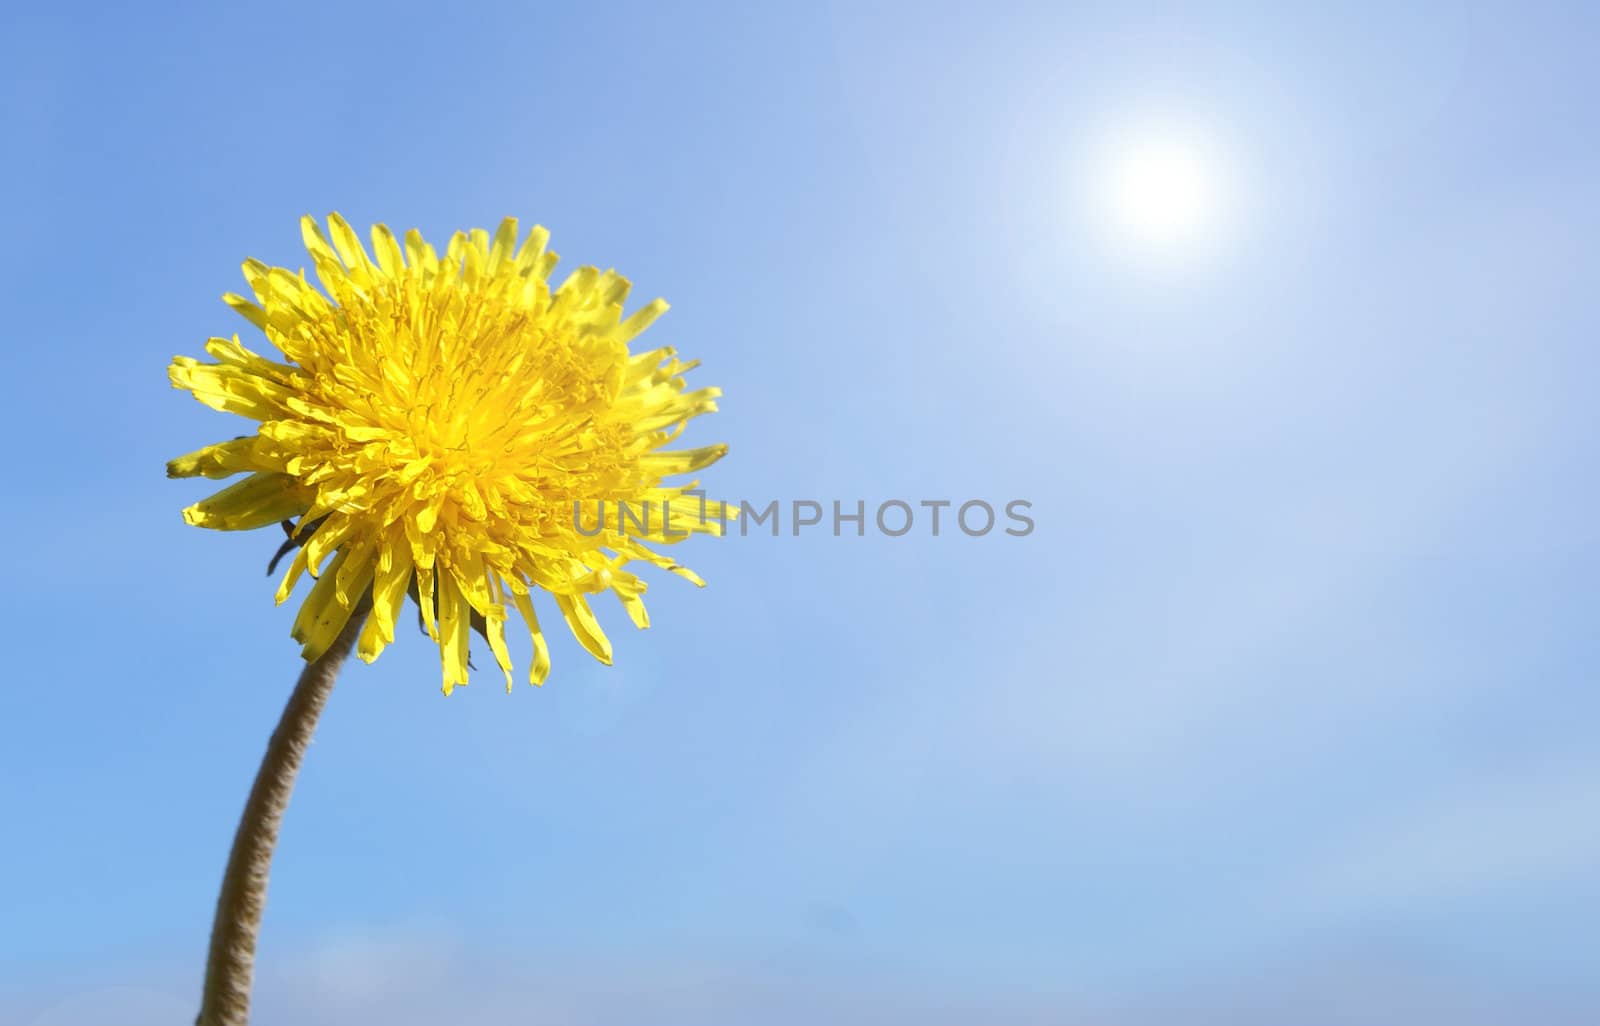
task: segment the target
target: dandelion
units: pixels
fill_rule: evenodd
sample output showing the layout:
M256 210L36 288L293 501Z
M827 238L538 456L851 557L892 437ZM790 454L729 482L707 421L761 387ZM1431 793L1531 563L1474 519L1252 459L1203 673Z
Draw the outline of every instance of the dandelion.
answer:
M372 229L372 258L344 219L332 215L327 237L311 218L302 220L303 237L326 296L300 274L251 260L243 268L255 300L232 294L224 299L267 336L288 362L258 356L234 337L209 339L210 364L179 356L170 367L171 382L210 406L260 422L254 434L205 447L168 463L169 476L247 477L183 511L192 526L242 531L292 520L291 539L300 545L275 596L282 604L304 574L315 579L291 630L308 662L325 653L370 589L371 609L356 650L369 663L390 643L407 593L417 601L424 626L441 650L444 693L468 681L468 631L477 620L510 689L513 677L504 635L508 605L517 608L533 637L532 683L545 681L549 651L530 597L537 588L549 592L578 641L601 662L611 662L611 646L590 608L589 595L611 591L638 627L647 626L643 581L624 566L648 562L700 584L698 576L648 546L719 529L724 515L704 516L694 500L642 532L589 537L574 528L574 503L669 505L695 485L667 486L663 479L702 470L726 453L723 445L663 452L693 416L716 410L717 388L685 391L686 364L668 347L631 355L628 344L668 308L660 299L622 319L629 282L614 272L581 267L553 290L546 281L557 260L539 227L517 248L517 222L506 218L492 239L483 229L454 235L442 261L414 230L400 243L385 225Z
M514 606L533 638L529 681L540 685L550 672L549 648L534 609L535 592L547 592L580 644L606 664L613 654L589 598L609 591L639 628L648 626L643 581L628 568L641 562L704 583L657 548L697 533L719 533L732 510L695 492L696 482L666 483L715 463L726 446L668 450L692 417L716 410L716 388L687 389L683 375L694 367L666 347L633 353L629 344L668 308L660 299L622 317L630 283L614 272L583 266L553 289L548 280L557 260L538 226L519 244L516 220L452 237L443 258L413 230L401 241L382 224L371 229L372 253L336 213L325 232L311 217L301 227L320 290L304 274L250 260L242 268L254 298L230 294L223 298L277 348L282 361L250 351L236 336L208 340L209 363L177 356L169 369L171 382L209 406L257 421L254 433L214 444L169 462L169 477L244 478L182 511L189 525L243 531L282 523L294 554L275 596L284 603L305 576L312 579L290 631L307 663L270 745L241 820L219 898L199 1022L204 1026L247 1023L253 959L273 847L298 767L341 662L352 649L370 663L391 643L408 594L440 653L444 694L469 680L469 635L480 632L511 689L514 677L504 629ZM671 511L637 531L581 531L574 512L583 502Z

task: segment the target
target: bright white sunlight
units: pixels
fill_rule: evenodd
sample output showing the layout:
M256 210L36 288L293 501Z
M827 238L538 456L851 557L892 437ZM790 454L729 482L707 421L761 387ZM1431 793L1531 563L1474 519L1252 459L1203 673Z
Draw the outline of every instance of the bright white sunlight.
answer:
M1165 253L1207 242L1220 230L1226 211L1223 164L1211 145L1178 132L1151 132L1118 138L1104 147L1093 175L1096 189L1095 208L1110 234L1118 243L1152 253Z

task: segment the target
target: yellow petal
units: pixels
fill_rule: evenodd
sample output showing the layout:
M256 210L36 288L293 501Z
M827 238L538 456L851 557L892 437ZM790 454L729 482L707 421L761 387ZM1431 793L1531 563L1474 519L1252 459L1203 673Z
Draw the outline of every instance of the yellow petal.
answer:
M417 562L415 569L416 598L424 627L432 640L438 642L440 637L435 618L434 599L435 593L434 574L431 567Z
M247 319L258 328L264 330L267 326L267 315L265 310L245 297L231 292L223 296L224 302Z
M405 268L402 251L396 237L386 225L379 224L372 227L371 234L373 251L381 270L391 278L400 276Z
M619 325L616 336L620 341L629 342L640 334L669 309L669 304L658 298L638 310Z
M331 512L310 535L302 540L308 568L313 577L320 577L322 573L322 564L328 553L338 548L356 528L356 520ZM315 521L321 514L319 510L313 509L308 511L309 520Z
M340 604L353 608L365 594L366 589L374 580L376 568L376 555L378 544L375 538L351 543L348 557L341 568L334 574L336 599Z
M526 590L519 591L513 586L512 599L525 621L531 636L534 648L534 659L530 671L530 683L540 687L547 678L551 664L547 640L542 631L529 595Z
M394 630L412 575L412 560L409 546L402 538L388 542L381 550L373 588L372 611L359 640L358 654L366 663L375 660L384 648L394 641Z
M213 479L222 478L248 470L265 469L251 456L257 442L254 435L208 446L170 461L167 465L167 475L174 478L200 476Z
M275 604L280 605L287 600L299 578L305 571L307 564L307 558L304 548L300 547L296 551L290 565L281 581L275 596Z
M347 605L339 601L337 583L340 573L350 556L350 549L341 549L335 556L328 569L312 588L298 613L290 635L302 644L302 657L311 662L323 655L348 621L355 603L354 599ZM362 594L372 577L373 565L371 561L364 561L355 566L354 587L356 596Z
M308 215L301 218L301 226L303 243L312 259L319 279L330 294L338 295L348 281L344 268L316 220ZM294 293L287 288L279 292L280 301L289 299Z
M618 596L633 623L639 629L647 629L649 625L649 619L647 609L638 594L626 594L619 591Z
M285 474L273 473L254 473L248 477L183 510L184 521L190 525L222 530L245 530L265 526L298 516L308 505L307 499L293 478Z
M365 286L372 282L372 266L365 250L359 238L347 222L337 213L331 213L328 217L331 240L347 270L348 277L357 284Z
M641 469L660 477L696 472L714 463L727 454L729 448L725 443L695 449L666 452L652 452L638 457Z
M518 221L511 216L503 219L494 237L492 247L489 252L486 271L491 275L495 274L504 266L510 265L514 258L514 252L518 230Z
M503 605L496 604L485 618L485 634L497 663L504 673L508 693L513 690L512 662L505 640L505 627L506 613Z
M413 229L405 234L405 247L407 262L411 267L433 274L439 269L439 262L434 248L426 242L417 230Z
M541 226L535 225L530 231L517 255L517 265L520 274L544 277L537 273L542 265L549 239L549 232Z
M454 686L468 683L468 658L471 621L470 608L457 585L453 575L447 572L438 575L439 593L439 631L442 661L444 694L450 694Z
M576 637L587 651L604 664L610 665L612 661L612 647L604 632L593 615L585 597L581 594L571 595L556 594L555 598L564 618Z
M293 395L281 384L232 365L205 364L187 357L175 357L169 368L169 379L174 387L190 391L197 400L220 411L234 413L257 420L271 420L281 416L285 408L285 401Z

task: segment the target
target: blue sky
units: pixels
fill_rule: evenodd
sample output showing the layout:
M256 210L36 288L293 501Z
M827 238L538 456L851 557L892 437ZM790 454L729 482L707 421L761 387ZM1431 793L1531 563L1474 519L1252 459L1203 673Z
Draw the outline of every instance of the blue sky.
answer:
M1038 528L1029 537L703 538L681 553L710 587L651 577L649 632L607 609L618 665L605 669L561 637L551 684L507 696L488 679L442 699L434 647L414 634L340 682L301 778L276 862L258 986L258 1023L802 1023L1579 1023L1600 1019L1592 961L1600 910L1595 601L1600 145L1593 60L1600 18L1582 5L1363 6L1195 5L561 7L278 4L270 8L12 7L0 18L4 210L6 495L13 582L0 599L15 644L0 763L0 1022L32 1026L189 1021L217 882L240 804L298 660L263 570L277 538L190 530L177 514L204 487L163 478L163 463L237 427L166 385L167 360L246 326L220 302L246 256L301 267L296 218L329 211L437 236L511 215L549 226L565 265L613 265L674 309L650 334L697 359L727 400L692 436L732 446L707 482L734 500L1029 499ZM1091 189L1103 140L1152 126L1207 140L1229 193L1213 236L1179 253L1139 253L1107 235Z

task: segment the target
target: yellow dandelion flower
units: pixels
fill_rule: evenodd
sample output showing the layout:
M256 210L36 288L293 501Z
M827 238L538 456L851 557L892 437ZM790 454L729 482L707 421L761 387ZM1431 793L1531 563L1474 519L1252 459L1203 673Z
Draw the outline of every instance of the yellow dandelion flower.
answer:
M517 221L507 218L492 238L482 229L453 236L442 260L414 229L401 242L382 224L371 229L372 255L338 214L329 216L327 234L308 216L301 228L322 292L299 273L250 260L242 268L255 300L232 294L223 297L280 351L283 363L248 350L236 336L207 341L214 364L177 356L169 369L171 382L211 407L259 421L256 433L203 448L168 463L169 476L246 477L183 511L189 525L239 531L290 521L297 552L276 594L281 604L306 572L314 579L291 629L308 662L322 655L370 593L371 613L360 633L357 654L370 663L391 641L408 593L441 651L444 692L468 681L468 633L480 630L511 687L511 662L504 639L508 604L517 608L533 638L532 683L544 682L550 655L530 598L536 588L549 592L581 645L608 664L612 649L589 604L590 594L613 592L637 627L647 626L643 581L625 568L632 561L648 562L701 584L697 576L647 545L672 543L695 533L719 533L731 509L682 497L696 484L668 485L663 479L695 472L722 457L725 445L664 452L692 417L715 410L719 389L686 390L683 374L699 362L681 362L670 347L631 354L628 344L668 308L660 299L622 318L629 282L614 272L582 266L554 288L547 282L557 260L539 226L517 247ZM594 511L623 505L664 515L594 533ZM580 502L590 512L583 531L575 511Z

